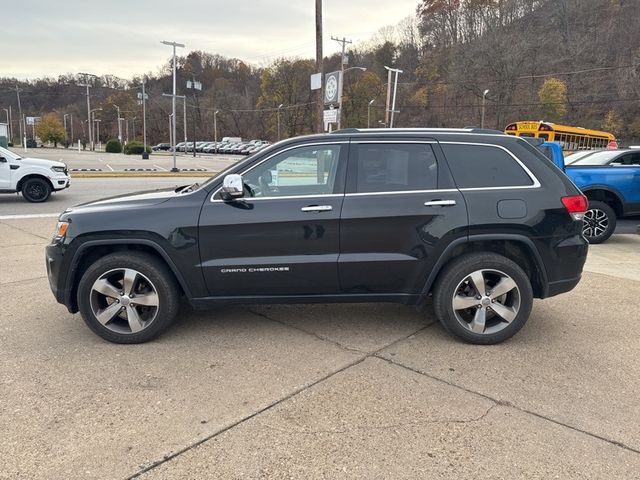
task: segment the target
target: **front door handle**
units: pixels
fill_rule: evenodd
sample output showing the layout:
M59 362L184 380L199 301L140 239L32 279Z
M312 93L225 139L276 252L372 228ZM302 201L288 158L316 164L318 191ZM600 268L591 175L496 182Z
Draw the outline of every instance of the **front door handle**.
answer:
M454 206L456 205L456 201L454 200L434 200L423 203L426 206Z
M312 205L310 206L302 207L301 210L303 212L317 212L330 211L332 210L332 206L328 205Z

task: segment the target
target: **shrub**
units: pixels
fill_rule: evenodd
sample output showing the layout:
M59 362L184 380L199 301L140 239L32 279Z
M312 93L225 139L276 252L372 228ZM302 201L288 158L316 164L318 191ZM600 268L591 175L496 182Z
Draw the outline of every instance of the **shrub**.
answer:
M108 153L121 153L122 151L122 146L121 142L115 139L111 139L106 143L105 150Z
M124 148L124 153L128 155L135 154L142 154L144 150L144 143L137 141L133 141L126 144ZM147 152L151 154L151 147L147 145Z

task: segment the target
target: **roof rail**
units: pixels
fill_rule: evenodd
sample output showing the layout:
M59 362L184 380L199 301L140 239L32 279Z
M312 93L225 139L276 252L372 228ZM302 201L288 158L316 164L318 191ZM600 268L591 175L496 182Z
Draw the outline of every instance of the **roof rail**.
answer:
M345 128L332 131L331 134L354 134L379 133L386 132L390 133L397 132L423 132L427 133L430 132L437 133L458 132L483 134L504 135L504 132L498 130L473 127L467 127L463 128L371 128L367 129L355 128Z

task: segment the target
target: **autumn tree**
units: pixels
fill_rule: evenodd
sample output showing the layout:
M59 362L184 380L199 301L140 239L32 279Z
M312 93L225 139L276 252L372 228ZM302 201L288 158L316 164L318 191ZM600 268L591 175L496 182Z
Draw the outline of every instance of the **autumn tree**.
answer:
M567 94L567 88L564 82L556 78L547 78L538 92L541 109L541 113L543 118L548 121L558 121L566 114Z
M608 132L610 132L617 136L619 136L622 132L624 125L623 119L621 117L615 110L610 110L606 115L604 119L603 125L603 129Z
M35 128L36 134L42 142L53 142L55 147L57 147L57 143L66 139L66 134L63 123L56 113L51 112L43 116L41 121Z

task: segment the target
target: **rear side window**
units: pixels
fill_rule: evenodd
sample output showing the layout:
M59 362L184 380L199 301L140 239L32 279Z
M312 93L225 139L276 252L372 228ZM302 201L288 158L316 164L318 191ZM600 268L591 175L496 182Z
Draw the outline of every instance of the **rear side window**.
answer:
M512 156L502 149L493 146L452 144L441 144L450 167L459 188L475 188L508 187L529 186L533 185L533 181L527 173Z
M437 188L437 163L432 147L427 144L361 144L353 144L351 148L352 157L355 161L357 178L356 185L356 191L360 193L402 191L428 190Z

